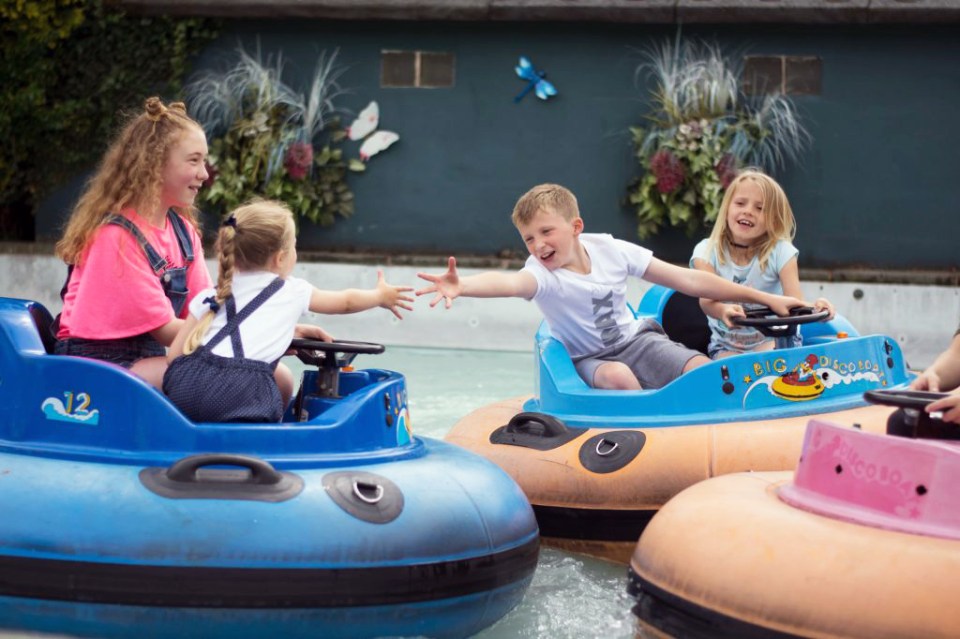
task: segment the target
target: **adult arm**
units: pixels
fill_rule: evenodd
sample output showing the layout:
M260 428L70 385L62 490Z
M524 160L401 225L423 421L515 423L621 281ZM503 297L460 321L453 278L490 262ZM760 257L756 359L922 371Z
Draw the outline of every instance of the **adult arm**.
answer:
M918 390L927 390L936 392L960 388L960 332L958 332L947 349L938 356L932 365L925 370L911 383L911 388Z

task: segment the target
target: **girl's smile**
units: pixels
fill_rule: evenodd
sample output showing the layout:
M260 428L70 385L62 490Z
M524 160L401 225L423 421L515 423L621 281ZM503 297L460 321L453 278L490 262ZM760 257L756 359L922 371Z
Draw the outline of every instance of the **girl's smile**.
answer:
M204 163L208 153L206 137L200 128L189 128L184 133L181 139L174 145L170 147L169 154L164 169L162 186L161 203L163 212L170 206L185 207L192 206L203 183L209 176Z
M764 238L766 234L763 191L759 184L749 180L744 180L737 185L727 212L727 225L733 244L748 246L752 246Z

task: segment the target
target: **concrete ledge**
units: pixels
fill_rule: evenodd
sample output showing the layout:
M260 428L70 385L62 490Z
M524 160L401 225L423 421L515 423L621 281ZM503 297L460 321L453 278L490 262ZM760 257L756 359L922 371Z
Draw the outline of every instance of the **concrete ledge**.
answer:
M676 24L748 22L755 23L849 24L854 23L933 23L960 22L960 8L955 0L255 0L115 0L115 4L136 13L231 18L296 18L348 20L519 21L572 21Z

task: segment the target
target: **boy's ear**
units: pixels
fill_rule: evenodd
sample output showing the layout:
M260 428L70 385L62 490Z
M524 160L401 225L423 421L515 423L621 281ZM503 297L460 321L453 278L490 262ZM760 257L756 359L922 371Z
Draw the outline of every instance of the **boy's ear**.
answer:
M573 228L576 236L583 232L584 228L584 223L582 217L576 217L572 222Z

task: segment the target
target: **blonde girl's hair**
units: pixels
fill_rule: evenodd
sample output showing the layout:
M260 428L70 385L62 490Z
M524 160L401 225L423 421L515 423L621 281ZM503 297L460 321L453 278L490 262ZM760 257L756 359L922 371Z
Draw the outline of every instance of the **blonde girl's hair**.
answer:
M145 100L144 110L130 119L108 148L99 166L73 210L62 237L56 245L56 254L68 264L77 264L81 259L96 230L102 225L106 217L127 207L155 207L160 199L164 169L171 149L191 127L203 132L201 126L187 115L184 103L178 101L165 106L157 96ZM183 216L197 229L198 224L194 208L184 209L177 207L176 211Z
M296 230L292 212L284 203L270 200L253 200L234 210L220 227L216 244L219 268L214 305L203 316L185 340L183 354L190 354L199 347L216 313L215 308L219 308L232 293L232 280L236 270L247 271L266 269L279 252L292 249Z
M570 190L560 185L546 183L534 187L520 197L515 205L512 215L512 221L516 227L530 223L538 212L548 207L568 221L572 221L580 216L577 199Z
M758 260L761 269L765 269L770 256L778 241L783 240L792 241L796 232L796 224L793 212L785 193L780 185L760 169L751 167L742 170L731 182L724 195L719 212L709 239L709 250L715 250L720 265L726 263L731 246L732 239L727 222L727 214L737 186L746 181L752 181L760 187L763 198L763 212L765 217L766 237L759 247Z

